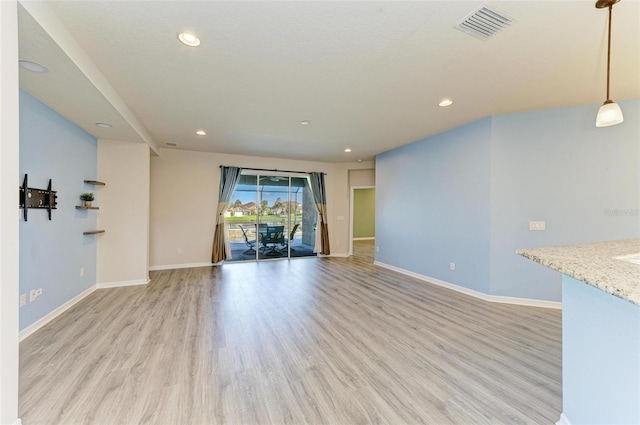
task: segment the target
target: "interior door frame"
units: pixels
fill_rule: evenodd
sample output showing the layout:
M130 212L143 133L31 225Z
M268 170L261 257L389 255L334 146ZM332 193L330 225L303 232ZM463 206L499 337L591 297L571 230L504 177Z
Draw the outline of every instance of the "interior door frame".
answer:
M366 189L375 189L375 185L371 186L351 186L350 197L350 205L349 212L350 210L349 233L349 250L348 255L351 256L353 255L353 234L354 208L354 204L355 190Z

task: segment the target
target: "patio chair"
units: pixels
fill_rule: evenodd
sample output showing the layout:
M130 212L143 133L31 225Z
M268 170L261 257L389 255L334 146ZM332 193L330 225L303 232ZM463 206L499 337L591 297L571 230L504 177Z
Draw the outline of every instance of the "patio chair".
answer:
M284 226L269 226L266 230L265 236L263 237L262 242L265 247L269 247L265 254L283 254L278 248L278 246L283 244L285 239L284 234ZM271 247L268 246L271 245Z
M242 225L238 225L240 228L242 232L245 244L248 246L248 249L243 252L243 254L256 254L255 247L257 240L255 239L250 240L245 230Z
M296 223L292 229L289 235L289 239L285 238L283 245L283 250L287 250L287 249L291 243L292 244L295 237L295 234L300 225L299 223ZM295 251L295 249L291 248L291 251Z

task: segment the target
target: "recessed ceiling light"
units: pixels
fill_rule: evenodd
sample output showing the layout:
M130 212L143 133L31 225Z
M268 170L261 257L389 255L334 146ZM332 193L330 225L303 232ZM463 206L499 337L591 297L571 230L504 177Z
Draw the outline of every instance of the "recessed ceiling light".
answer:
M304 120L300 122L301 125L306 126L310 124L310 121L308 120Z
M198 37L195 35L191 33L186 32L178 33L178 37L181 42L186 45L192 47L196 47L200 45L200 41Z
M111 124L99 122L95 124L96 126L104 128L111 128L112 126Z
M442 107L444 107L449 106L453 104L453 102L451 99L445 98L440 101L438 105Z
M47 73L48 69L44 66L37 63L23 60L19 60L19 65L23 68L32 72L41 73Z
M361 159L357 159L358 164L359 163L362 163L364 161Z
M197 132L196 130L196 134L202 136L206 135L207 134L206 132L202 130L198 130Z
M347 153L349 153L353 151L349 148L347 148L343 151Z

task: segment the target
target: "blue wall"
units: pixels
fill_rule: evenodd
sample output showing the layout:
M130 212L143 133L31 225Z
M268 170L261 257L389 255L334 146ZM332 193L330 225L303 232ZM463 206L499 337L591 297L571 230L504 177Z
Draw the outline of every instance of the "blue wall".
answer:
M376 261L479 291L487 293L489 288L490 205L489 200L490 178L490 141L491 119L487 118L442 134L378 155L376 162L376 244L381 249L376 255ZM456 271L451 271L449 267L451 262L456 263Z
M567 108L494 116L493 121L491 152L491 294L558 301L561 297L561 279L559 273L513 254L519 248L569 244L640 237L640 100L620 102L627 120L616 126L598 129L594 124L598 105L586 105ZM530 220L545 220L547 231L529 231L528 224Z
M514 254L520 248L640 237L640 99L620 102L627 120L614 127L596 128L594 123L598 105L593 105L493 116L376 156L376 245L381 246L376 261L492 295L559 301L561 292L560 275ZM546 220L547 231L528 231L529 221ZM403 211L412 219L408 224L402 219ZM449 271L449 262L456 262L456 271Z
M46 211L29 209L27 223L22 218L19 227L20 255L19 280L20 294L27 294L27 305L20 308L20 331L90 287L96 283L96 236L83 236L81 232L96 228L96 211L76 210L75 206L80 204L79 196L82 192L91 191L95 192L94 187L82 183L86 179L95 179L97 170L97 143L96 139L22 90L20 96L20 182L28 174L29 187L46 188L50 178L58 196L58 207L52 213L52 221L48 220ZM29 302L29 290L43 288L43 294L33 302ZM80 277L80 267L85 269L85 277Z

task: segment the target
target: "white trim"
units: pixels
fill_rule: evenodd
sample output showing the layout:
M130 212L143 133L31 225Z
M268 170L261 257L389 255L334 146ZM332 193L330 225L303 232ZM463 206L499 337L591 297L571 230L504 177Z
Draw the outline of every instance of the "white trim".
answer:
M535 299L514 297L494 295L485 295L488 297L487 301L507 304L546 308L553 309L562 309L562 302Z
M96 290L98 286L93 285L70 300L66 302L43 317L19 332L19 341L22 341L35 332L76 304Z
M376 261L374 261L374 265L392 270L399 273L443 287L490 302L528 306L558 309L562 309L562 303L558 302L533 299L491 295L434 278Z
M556 422L556 425L571 425L571 423L567 417L564 413L562 413L558 422Z
M353 222L354 202L355 190L362 189L375 189L375 185L373 186L351 186L350 196L349 203L349 211L350 215L349 228L348 233L349 231L349 247L348 256L353 255ZM376 238L371 238L374 239Z
M20 418L19 418L12 424L15 425L22 425L22 422Z
M188 268L203 267L210 267L216 265L216 264L209 262L203 262L201 263L188 263L184 264L164 265L150 266L149 269L150 271L154 271L174 269Z
M339 253L341 254L336 254L324 255L321 257L334 257L345 258L350 256L350 254L348 253Z
M145 285L149 283L150 279L146 279L135 280L125 281L110 282L102 283L98 283L96 286L97 289L113 288L130 286L141 285Z
M371 240L375 240L375 237L363 237L359 238L352 238L353 241Z

